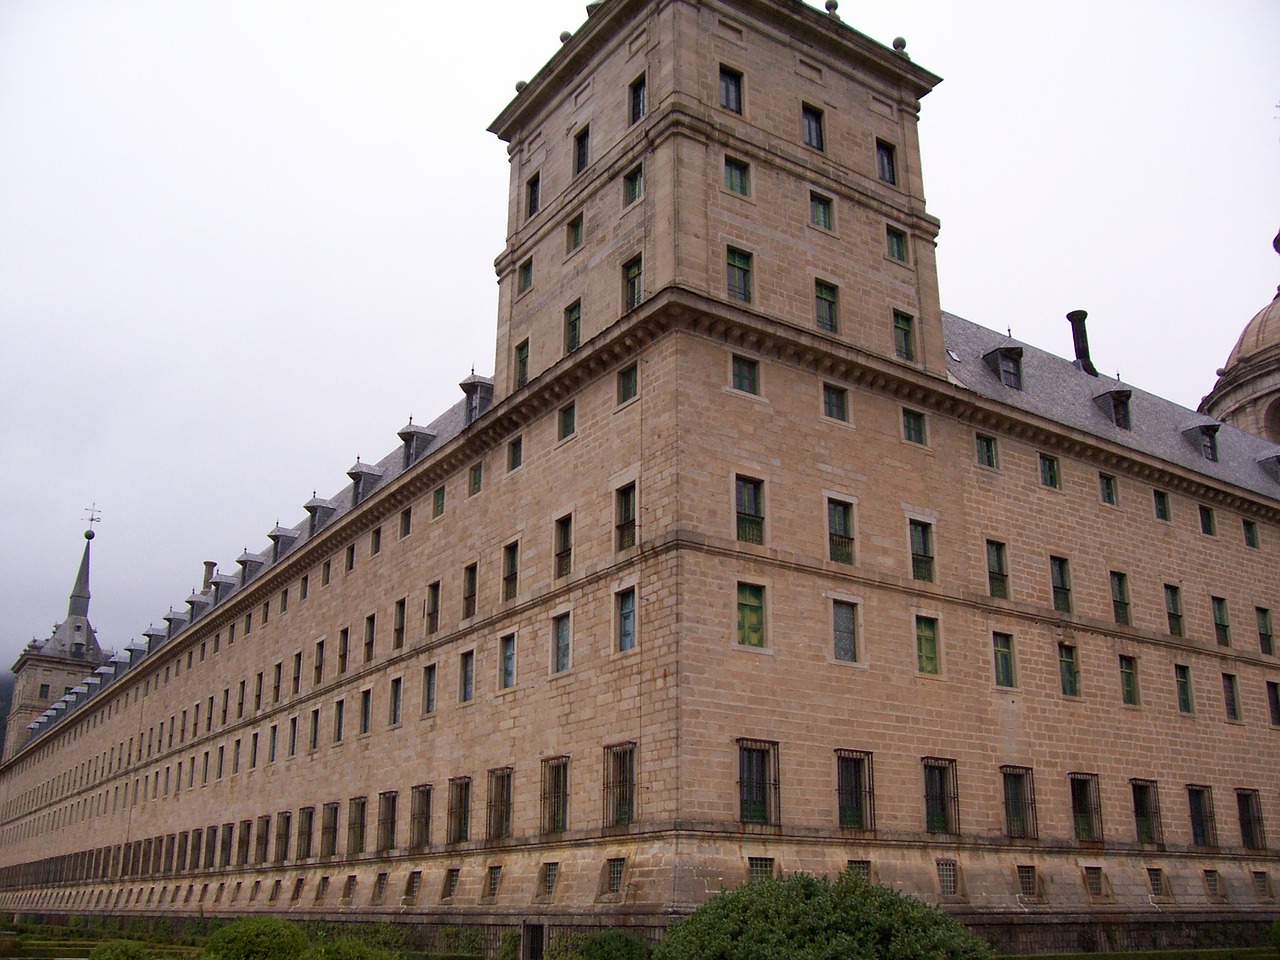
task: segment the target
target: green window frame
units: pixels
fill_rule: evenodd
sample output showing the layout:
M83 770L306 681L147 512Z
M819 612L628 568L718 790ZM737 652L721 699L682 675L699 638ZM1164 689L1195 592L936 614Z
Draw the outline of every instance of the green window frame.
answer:
M1050 556L1051 585L1053 608L1060 613L1071 613L1072 608L1071 599L1071 587L1069 562L1066 558Z
M1120 682L1123 704L1131 706L1139 706L1139 691L1137 665L1136 657L1121 654L1118 658L1119 664Z
M757 360L734 354L732 358L732 387L736 390L755 395L759 395L759 364Z
M1061 489L1061 477L1059 461L1056 457L1041 453L1039 459L1040 482L1042 486L1052 489Z
M825 230L831 231L833 227L833 202L831 198L816 192L810 192L810 214L811 224Z
M521 388L526 385L528 378L530 341L526 339L516 345L515 356L515 385L517 389Z
M1172 636L1181 637L1185 636L1181 600L1181 595L1179 586L1169 584L1164 584L1164 593L1168 627L1168 631Z
M1216 641L1219 646L1229 647L1231 643L1227 602L1225 598L1215 596L1210 598Z
M621 405L638 395L638 364L632 363L618 372L617 377L617 404Z
M982 434L975 434L975 443L976 458L979 465L992 469L996 469L998 465L997 441L993 437Z
M643 164L636 166L625 174L623 182L624 206L628 206L636 202L643 196L644 188L644 177Z
M848 422L848 394L847 389L830 384L823 384L823 414L828 418L845 422Z
M750 168L749 163L729 157L725 157L725 186L727 190L745 196L749 196L750 184Z
M938 624L936 618L917 615L915 619L915 627L918 673L937 676L940 672L940 666L938 640Z
M907 263L907 236L903 231L891 226L886 226L886 252L888 257L902 263Z
M894 350L898 358L912 363L915 359L915 345L914 318L904 312L895 310L893 316Z
M730 246L727 251L727 292L729 297L750 304L752 298L751 272L752 268L752 254Z
M1189 666L1182 664L1175 664L1174 668L1177 699L1179 713L1190 714L1194 712L1194 701L1192 685L1192 679Z
M821 280L815 280L815 317L817 328L824 331L834 333L838 331L838 320L837 303L838 293L837 288L833 285Z
M564 349L566 354L570 353L579 347L581 342L581 300L576 300L564 309Z
M915 581L934 582L935 574L932 524L921 520L909 519L909 536L912 577Z
M1121 625L1129 625L1131 621L1127 574L1111 570L1109 575L1114 622Z
M994 678L996 686L1011 688L1016 686L1014 663L1013 636L1007 633L999 632L994 632L992 636L993 640Z
M1059 676L1062 695L1069 697L1076 697L1080 696L1079 677L1079 670L1076 646L1059 641L1058 646Z
M1002 542L987 540L986 545L987 570L989 595L995 598L1008 599L1009 595L1006 545Z
M761 585L739 582L737 586L737 623L738 645L761 648L766 646L765 613L765 587Z
M903 439L909 442L923 445L927 445L927 436L925 415L918 411L907 409L902 409Z

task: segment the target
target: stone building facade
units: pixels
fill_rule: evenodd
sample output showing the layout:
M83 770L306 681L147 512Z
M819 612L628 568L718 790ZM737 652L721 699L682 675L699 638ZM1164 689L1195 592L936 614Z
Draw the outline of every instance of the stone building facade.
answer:
M939 79L828 15L792 0L607 0L493 122L511 155L508 244L497 262L501 286L494 379L467 378L463 400L429 425L406 425L386 458L351 466L348 485L223 574L102 673L105 682L33 724L32 738L0 767L0 908L15 912L225 916L248 912L520 927L527 957L561 926L625 923L653 933L721 889L767 873L853 869L945 907L1011 948L1076 947L1084 932L1110 924L1136 945L1192 938L1190 922L1236 936L1274 915L1277 862L1263 826L1280 818L1280 680L1270 611L1280 609L1280 450L1270 441L1096 374L1077 313L1078 357L1067 361L940 311L934 257L938 223L926 212L916 129L919 101Z

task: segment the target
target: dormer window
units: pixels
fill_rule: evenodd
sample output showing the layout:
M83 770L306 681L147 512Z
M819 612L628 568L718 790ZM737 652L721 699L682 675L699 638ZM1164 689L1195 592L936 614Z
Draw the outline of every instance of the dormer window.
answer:
M1130 407L1131 391L1118 389L1105 392L1094 397L1094 399L1114 425L1121 429L1127 430L1131 429L1131 412Z
M1022 359L1023 351L1021 347L1007 346L995 349L984 356L984 361L1005 386L1018 390L1022 390Z
M1216 429L1210 429L1202 428L1200 432L1200 446L1202 455L1208 460L1217 462L1219 458L1216 434Z
M1205 418L1182 429L1181 433L1186 440L1191 443L1206 460L1215 462L1219 460L1219 452L1217 436L1221 423Z

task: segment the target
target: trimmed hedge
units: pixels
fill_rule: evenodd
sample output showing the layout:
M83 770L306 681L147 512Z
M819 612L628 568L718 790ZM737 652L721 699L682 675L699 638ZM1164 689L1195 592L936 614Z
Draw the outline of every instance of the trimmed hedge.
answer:
M307 960L311 946L306 936L298 926L285 920L268 917L254 917L235 920L218 929L209 939L205 947L205 954L214 960Z

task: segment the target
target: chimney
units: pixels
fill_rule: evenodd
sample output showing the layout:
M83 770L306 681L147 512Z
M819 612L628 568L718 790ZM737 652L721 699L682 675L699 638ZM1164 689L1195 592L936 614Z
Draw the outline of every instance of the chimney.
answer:
M200 594L207 596L210 591L211 585L211 580L218 563L214 561L203 561L204 573L202 586Z
M1067 318L1071 324L1072 328L1074 348L1076 359L1073 364L1091 376L1098 377L1098 372L1090 358L1086 327L1087 312L1083 310L1075 310L1067 313Z

